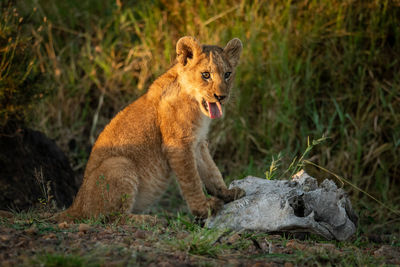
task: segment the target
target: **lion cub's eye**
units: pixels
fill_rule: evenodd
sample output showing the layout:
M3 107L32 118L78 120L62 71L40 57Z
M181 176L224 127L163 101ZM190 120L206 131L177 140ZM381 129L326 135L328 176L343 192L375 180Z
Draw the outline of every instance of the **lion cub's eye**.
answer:
M202 78L206 80L210 78L211 77L209 72L202 72L201 75L202 73Z
M225 80L226 80L230 77L231 73L232 72L226 72L224 75Z

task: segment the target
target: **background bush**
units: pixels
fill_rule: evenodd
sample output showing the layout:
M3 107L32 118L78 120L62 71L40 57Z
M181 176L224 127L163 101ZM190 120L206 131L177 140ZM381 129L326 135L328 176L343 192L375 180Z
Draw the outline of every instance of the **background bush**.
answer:
M281 168L287 167L294 157L306 149L308 138L329 137L328 141L316 148L310 156L312 161L344 177L395 209L399 209L400 195L400 6L398 1L373 0L361 1L346 0L250 1L199 1L195 0L111 1L83 0L55 1L19 1L10 4L24 19L25 36L32 38L29 56L35 59L35 67L40 71L42 80L37 83L52 94L28 113L28 125L49 134L67 152L76 171L82 173L92 145L100 131L118 111L144 93L153 80L174 63L176 41L183 35L193 35L203 43L225 45L233 36L243 40L244 49L236 80L236 85L224 119L213 124L210 136L218 165L228 179L235 179L247 174L260 175L268 168L272 158L281 155ZM346 187L359 211L363 222L375 224L376 228L398 226L398 218L351 187ZM28 61L20 61L23 66L29 66ZM323 178L329 175L314 171Z
M41 76L36 64L37 57L32 53L33 39L29 33L24 32L24 19L11 4L5 4L1 11L0 24L0 96L0 132L5 132L15 130L16 126L24 121L24 113L30 111L31 107L36 101L44 96L46 90L38 86Z

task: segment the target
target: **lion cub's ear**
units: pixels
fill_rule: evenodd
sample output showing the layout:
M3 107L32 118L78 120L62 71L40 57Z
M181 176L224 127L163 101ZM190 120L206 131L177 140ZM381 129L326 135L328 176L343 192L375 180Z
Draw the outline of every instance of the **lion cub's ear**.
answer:
M202 51L201 47L197 40L193 37L189 36L186 36L179 39L176 46L177 59L180 64L185 65L189 62L187 61L197 57Z
M239 61L243 46L241 41L237 38L235 38L230 41L227 44L223 50L224 52L228 57L229 62L231 63L232 67L236 67Z

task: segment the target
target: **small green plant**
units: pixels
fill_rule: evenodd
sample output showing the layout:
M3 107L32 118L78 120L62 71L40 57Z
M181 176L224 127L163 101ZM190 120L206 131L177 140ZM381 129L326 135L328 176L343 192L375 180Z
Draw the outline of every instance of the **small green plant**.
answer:
M312 140L311 144L310 141L309 137L307 137L307 146L305 150L299 159L298 160L296 156L291 163L288 168L283 174L290 173L290 177L291 177L296 173L301 170L304 166L304 162L305 158L314 147L322 143L327 139L326 137L322 137L316 140Z
M39 197L38 200L40 204L40 208L41 208L48 211L52 211L56 209L56 205L54 201L53 200L54 197L51 193L51 182L50 180L46 182L43 173L42 168L38 169L40 170L34 169L34 174L35 180L39 186L40 189L43 197Z
M96 226L105 227L108 222L107 216L106 216L102 214L97 215L99 216L93 217L92 217L84 219L76 219L75 218L74 223L81 223L88 224L94 226Z
M310 141L309 136L307 139L307 146L305 150L299 158L295 157L291 162L287 169L280 174L279 173L279 168L281 165L282 157L281 153L279 153L276 160L273 156L272 160L265 174L266 179L270 180L274 179L281 178L287 179L286 175L289 173L289 177L291 177L303 168L304 168L306 157L311 151L314 147L326 141L327 137L322 137L316 140Z
M123 195L122 193L121 199L122 203L124 203L131 197L130 194L124 193Z
M186 238L179 240L179 239L175 241L178 249L195 255L204 255L212 257L216 257L217 255L221 254L223 250L227 248L227 245L221 244L217 242L222 235L226 233L226 230L216 229L210 229L206 228L196 227L196 229L191 232Z
M176 248L182 251L190 253L190 254L207 256L211 257L215 257L223 251L229 247L225 244L220 244L219 239L227 233L227 229L209 229L205 227L203 228L198 224L194 222L192 217L187 217L182 214L178 213L176 218L169 218L168 221L169 226L168 228L170 232L166 235L171 236L172 233L176 232L185 233L185 238L168 238L167 244Z
M266 179L271 180L272 180L276 179L277 175L277 171L281 163L282 157L281 153L279 153L276 160L275 159L272 155L272 160L269 167L265 173Z
M32 262L35 264L39 264L40 266L51 267L69 267L90 266L100 266L100 264L96 263L94 263L83 257L76 255L68 255L53 253L55 254L47 253L46 254L36 257L38 258Z
M196 223L192 222L190 217L185 216L182 214L178 212L176 219L174 218L171 220L170 221L171 225L175 228L180 230L183 229L191 232L196 230L200 228L199 227Z

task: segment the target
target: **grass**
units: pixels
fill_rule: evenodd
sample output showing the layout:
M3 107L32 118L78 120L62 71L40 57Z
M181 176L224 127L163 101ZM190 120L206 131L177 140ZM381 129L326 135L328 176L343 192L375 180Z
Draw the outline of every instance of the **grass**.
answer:
M23 121L25 112L31 112L32 104L42 97L48 91L40 87L40 74L36 67L36 57L24 52L31 50L32 36L25 34L23 30L24 18L17 10L10 5L6 5L2 3L0 7L2 11L0 19L0 51L1 55L0 64L0 128L4 132L3 128L5 127L8 121L12 121L16 122Z
M37 257L39 258L32 263L38 266L53 267L69 267L90 266L100 266L102 265L91 262L83 257L79 256L72 255L54 254L46 253L45 255Z
M38 0L2 3L1 41L2 64L9 62L19 71L2 71L1 92L7 92L12 87L12 97L5 98L0 94L2 114L24 114L28 126L41 130L55 140L67 152L76 171L82 173L90 148L99 132L120 109L144 93L151 82L173 63L175 55L175 43L182 35L194 35L203 43L223 45L233 37L238 37L245 43L242 58L237 74L235 88L224 119L213 124L210 132L211 148L217 163L227 180L237 179L249 174L260 176L268 169L272 173L277 166L269 163L273 157L284 170L308 147L308 138L316 139L322 136L330 138L307 155L311 161L345 178L395 210L399 210L400 144L400 63L400 6L394 1L367 0L362 3L336 0L310 1L221 1L205 2L189 0L177 1L140 1L136 4L121 1L84 1L72 0L67 2ZM367 233L373 231L383 233L400 229L398 217L352 187L345 186L361 216L361 231ZM332 177L326 173L312 169L315 176ZM24 46L8 44L10 36ZM10 108L11 98L20 111ZM25 102L25 88L32 88ZM35 102L34 109L24 108L30 105ZM13 53L23 58L17 60Z
M189 264L195 266L205 265L210 266L255 264L259 262L269 262L277 264L292 263L296 265L302 265L369 266L387 266L391 261L383 257L378 257L373 254L382 244L377 244L368 240L355 239L348 241L326 241L319 237L310 235L302 241L295 238L290 234L284 235L272 235L264 233L250 232L233 232L221 230L203 228L190 216L183 214L177 214L165 218L168 222L152 225L148 225L103 223L99 224L96 220L86 221L90 226L90 230L83 234L78 229L79 224L69 224L67 228L60 228L42 218L40 212L32 210L29 214L23 213L16 213L11 221L4 220L0 221L0 233L2 240L8 247L4 253L12 255L13 262L7 261L8 265L29 266L107 266L111 265L124 266L128 265L145 266L152 264ZM396 244L392 243L387 246L395 252ZM34 233L29 231L35 224L38 230ZM144 235L136 235L140 231L145 231ZM12 234L12 238L6 237Z
M202 255L209 256L214 258L221 254L226 246L220 244L216 244L217 241L225 231L220 231L213 229L199 228L196 230L189 234L185 239L179 240L175 240L171 243L175 244L178 249L185 252L196 255Z
M218 243L219 239L225 234L227 233L227 230L215 229L210 229L201 227L193 221L183 217L178 214L178 217L173 221L169 222L173 224L171 226L177 230L177 232L184 232L188 233L184 238L180 239L174 239L169 241L170 245L174 246L178 249L185 252L196 255L201 255L208 256L214 258L223 253L224 249L228 248L227 244L222 244Z

